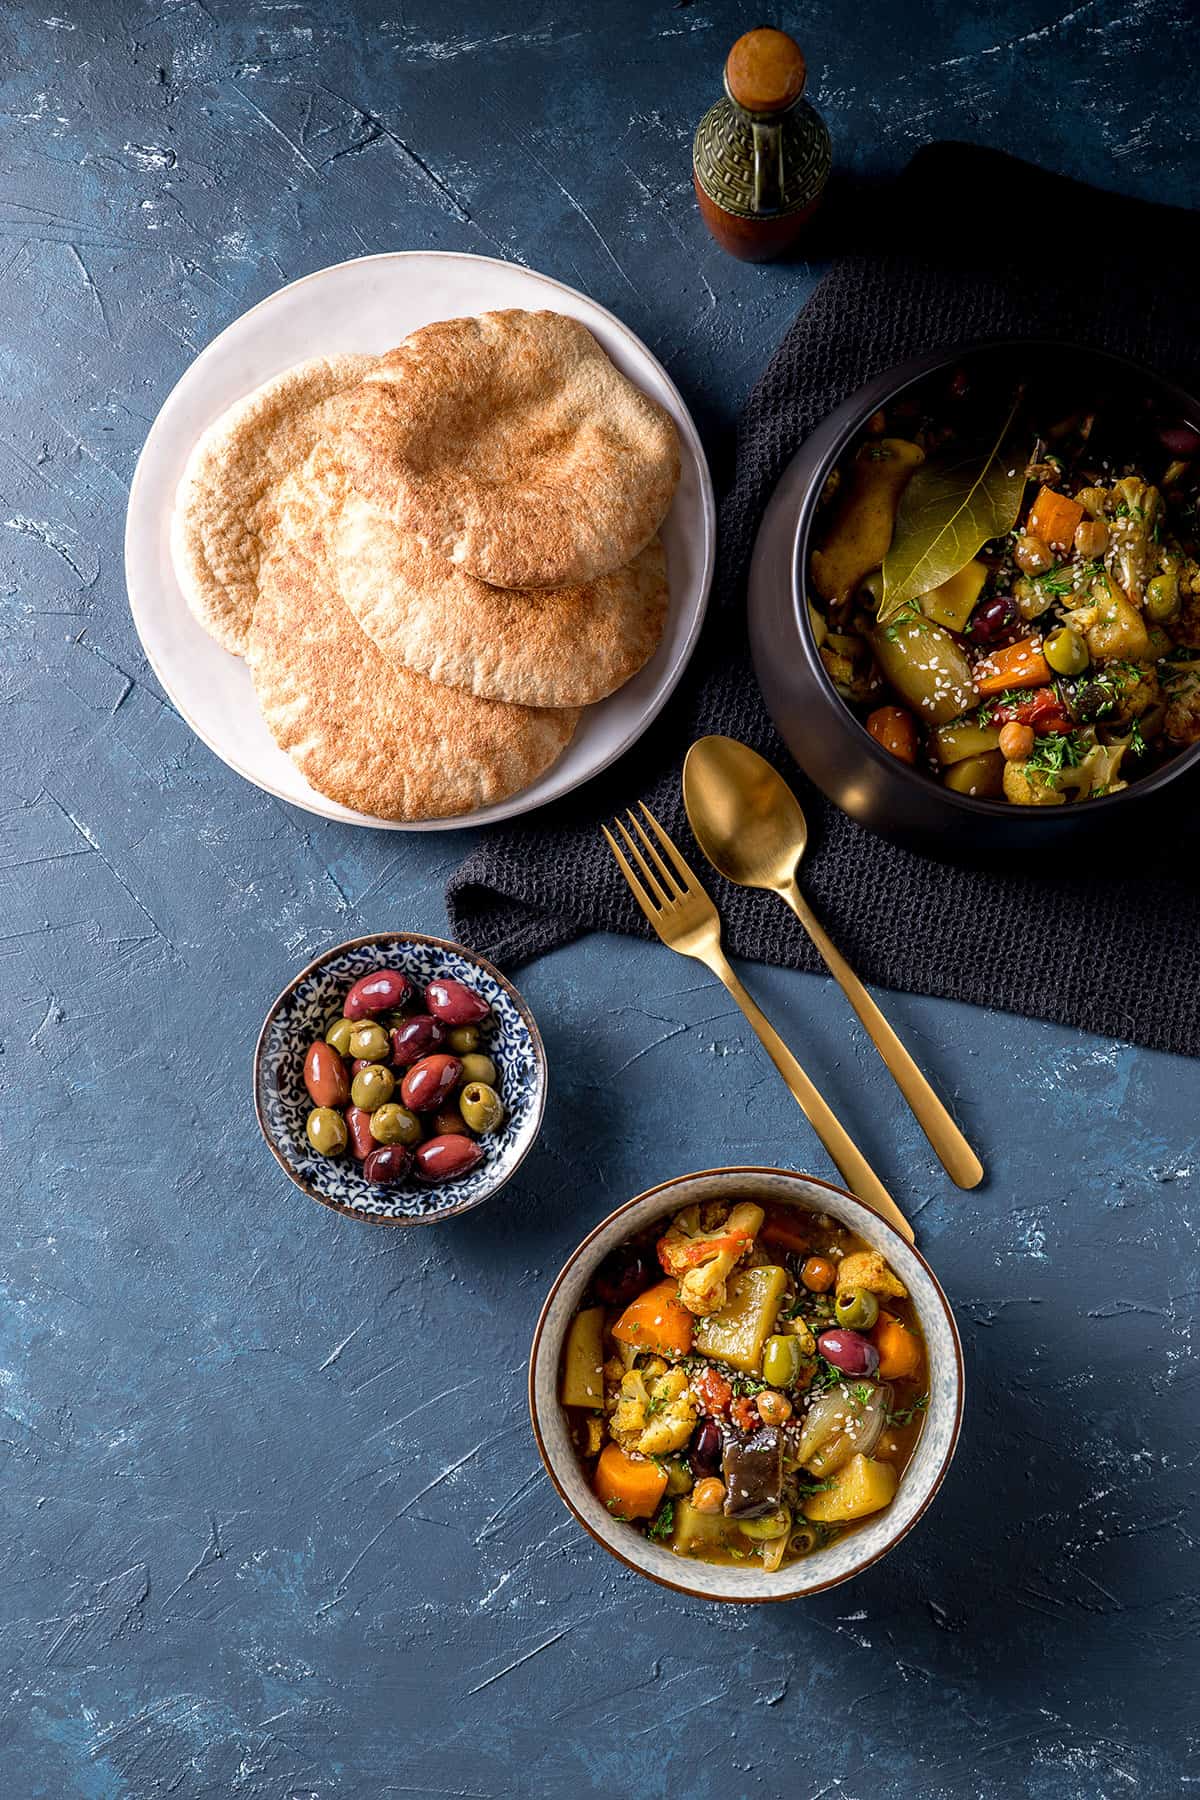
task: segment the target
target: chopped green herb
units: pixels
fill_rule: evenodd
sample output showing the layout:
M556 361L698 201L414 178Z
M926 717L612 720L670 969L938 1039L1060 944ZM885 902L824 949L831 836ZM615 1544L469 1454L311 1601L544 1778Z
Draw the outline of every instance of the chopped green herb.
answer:
M666 1501L659 1510L648 1529L647 1535L652 1539L660 1541L669 1537L673 1529L675 1505L673 1499Z

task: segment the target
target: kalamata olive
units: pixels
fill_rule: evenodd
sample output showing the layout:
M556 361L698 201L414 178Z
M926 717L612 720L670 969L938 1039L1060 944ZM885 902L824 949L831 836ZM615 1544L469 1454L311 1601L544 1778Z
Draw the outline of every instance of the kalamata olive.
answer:
M452 978L437 978L429 983L426 990L426 1004L429 1012L446 1025L454 1027L477 1023L484 1019L490 1010L486 1001L463 983Z
M697 1426L690 1441L689 1460L693 1474L697 1479L715 1475L721 1467L722 1453L722 1441L720 1431L714 1419L705 1417Z
M817 1349L827 1362L845 1374L856 1377L873 1375L878 1366L879 1352L870 1340L855 1330L838 1328L822 1332L817 1339Z
M310 1097L316 1107L343 1107L350 1099L350 1079L341 1055L324 1040L317 1040L309 1047L304 1066L304 1082Z
M344 1016L353 1020L382 1013L400 1005L409 993L411 985L406 975L397 970L383 969L361 977L350 989L344 1004Z
M996 596L986 602L977 609L970 622L968 635L977 642L986 644L994 642L1016 619L1016 609L1010 596Z
M626 1306L651 1284L657 1271L648 1256L641 1252L627 1249L618 1249L610 1254L599 1267L595 1281L595 1290L598 1298L610 1307Z
M379 1185L389 1185L403 1180L411 1168L413 1157L412 1151L403 1144L393 1143L374 1148L365 1159L362 1172L366 1180Z
M371 1129L371 1113L355 1106L351 1105L345 1108L344 1113L351 1153L361 1163L378 1145Z
M1158 435L1161 442L1175 457L1186 458L1195 456L1200 450L1200 432L1190 426L1182 424L1166 425L1159 428Z
M423 1180L433 1183L456 1179L466 1174L482 1160L483 1150L474 1139L458 1135L443 1135L426 1140L415 1152L416 1173Z
M415 1015L393 1031L391 1037L393 1065L400 1068L407 1068L438 1049L445 1040L446 1030L440 1021L429 1015Z
M421 1112L436 1111L457 1085L461 1076L461 1064L458 1058L448 1054L435 1054L422 1059L406 1071L401 1084L401 1100L410 1110Z

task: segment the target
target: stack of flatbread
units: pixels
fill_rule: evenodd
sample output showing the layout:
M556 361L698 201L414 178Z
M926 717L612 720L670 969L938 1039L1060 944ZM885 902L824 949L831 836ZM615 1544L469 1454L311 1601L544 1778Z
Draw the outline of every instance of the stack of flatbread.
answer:
M223 648L246 658L267 726L313 787L348 807L389 820L453 817L499 801L529 785L563 753L585 708L612 693L647 663L662 637L668 609L667 562L657 534L679 478L679 445L671 418L616 369L583 324L555 312L504 311L430 324L381 357L339 355L301 363L232 406L196 444L179 487L171 533L173 560L191 611Z

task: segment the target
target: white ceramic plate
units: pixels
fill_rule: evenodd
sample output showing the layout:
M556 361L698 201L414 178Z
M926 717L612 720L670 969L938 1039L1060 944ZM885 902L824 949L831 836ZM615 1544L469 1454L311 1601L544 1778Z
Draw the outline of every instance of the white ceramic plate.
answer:
M710 476L695 426L673 382L642 342L606 309L557 281L500 260L465 254L420 251L373 255L327 268L286 286L235 321L198 356L167 398L147 438L132 484L126 527L126 577L133 617L147 656L168 696L194 731L224 762L251 782L300 808L339 821L394 829L435 830L497 822L535 809L564 795L609 765L645 731L675 688L698 637L710 588L715 540L715 512ZM665 637L652 661L620 691L584 712L578 731L562 758L530 787L502 803L458 817L406 825L353 812L316 792L274 742L260 714L245 664L220 648L193 619L176 579L169 552L169 524L174 495L189 452L200 433L235 400L290 365L315 355L341 352L380 353L431 321L507 307L556 310L578 318L590 329L617 367L667 409L677 425L682 451L682 479L661 532L668 559L672 603Z

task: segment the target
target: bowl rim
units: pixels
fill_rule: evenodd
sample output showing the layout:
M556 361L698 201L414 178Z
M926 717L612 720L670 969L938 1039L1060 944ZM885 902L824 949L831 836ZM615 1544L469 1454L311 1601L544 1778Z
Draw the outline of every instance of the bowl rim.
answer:
M805 484L792 527L790 602L806 664L829 699L843 711L869 760L892 777L934 794L951 810L978 819L1001 819L1011 815L1011 803L965 795L939 784L883 749L869 734L864 722L836 690L819 656L809 620L808 578L809 544L824 482L872 413L960 359L1006 351L1057 352L1088 358L1138 377L1180 402L1180 411L1200 421L1200 399L1141 359L1075 340L1022 334L977 338L918 353L886 369L851 392L822 421L807 441L839 421ZM1200 763L1200 742L1177 753L1159 768L1120 791L1087 803L1109 809L1153 797ZM1027 814L1052 829L1060 808L1024 808Z
M802 1592L765 1595L714 1595L650 1571L633 1560L582 1516L559 1477L545 1444L536 1399L536 1373L549 1312L563 1282L595 1239L620 1217L649 1199L657 1199L682 1185L713 1176L773 1175L786 1177L832 1193L866 1210L888 1236L904 1242L887 1221L849 1190L828 1180L799 1171L769 1165L733 1164L697 1170L667 1178L621 1204L596 1223L568 1257L548 1290L535 1327L529 1358L527 1393L532 1429L543 1465L566 1508L592 1539L632 1572L678 1594L715 1604L762 1605L802 1601L845 1583L881 1561L911 1532L933 1502L952 1463L961 1432L965 1390L965 1370L961 1340L952 1307L932 1267L915 1244L904 1245L919 1261L942 1304L953 1348L955 1377L955 1413L946 1449L928 1491L910 1519L879 1550L846 1573L812 1585Z
M485 957L457 942L425 933L405 931L381 931L362 935L327 948L312 959L288 981L268 1007L253 1051L251 1076L255 1113L263 1138L279 1166L296 1186L322 1206L362 1223L384 1227L429 1226L470 1211L486 1203L515 1175L539 1136L544 1115L549 1077L549 1064L541 1034L530 1007L514 984ZM369 1214L323 1195L293 1168L268 1129L260 1098L260 1073L268 1028L299 985L324 964L347 952L372 945L398 943L414 944L450 952L476 965L500 986L512 1002L528 1032L541 1079L536 1103L527 1131L526 1141L507 1173L483 1194L423 1216L405 1217Z

